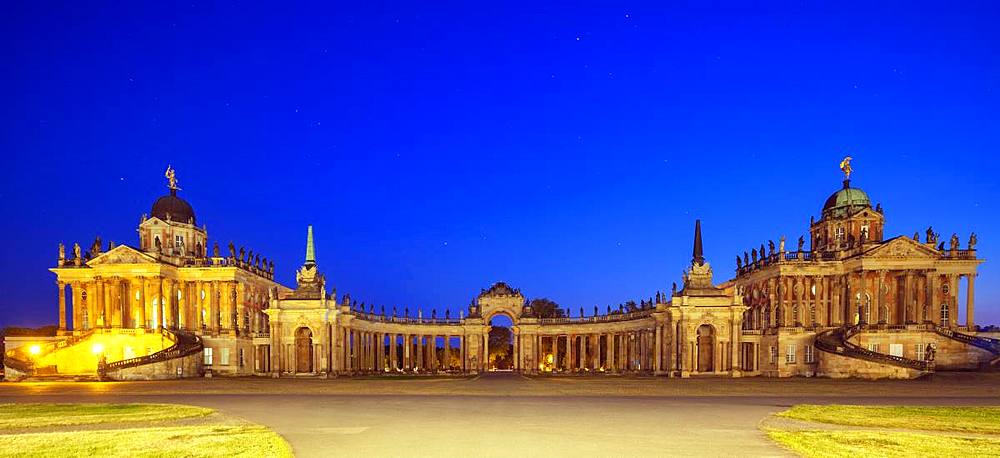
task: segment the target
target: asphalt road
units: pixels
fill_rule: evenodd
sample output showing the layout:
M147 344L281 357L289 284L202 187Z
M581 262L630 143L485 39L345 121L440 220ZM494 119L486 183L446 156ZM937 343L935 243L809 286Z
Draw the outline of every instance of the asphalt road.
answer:
M41 390L29 384L4 384L0 389L0 402L168 402L206 406L271 427L291 443L297 456L685 456L786 456L790 455L772 443L758 428L759 421L794 404L806 402L884 404L997 405L1000 399L992 395L964 397L908 396L897 391L896 396L824 397L771 395L765 396L622 396L609 392L603 395L539 395L509 394L525 384L555 384L588 384L587 380L530 380L516 376L479 378L471 380L418 381L398 380L398 394L284 393L281 385L295 381L269 380L273 389L250 393L233 389L236 394L184 392L158 393L158 381L137 385L107 385L91 391L71 385ZM422 384L435 383L434 395L406 388ZM462 394L464 386L482 394L472 396ZM321 381L335 385L340 381Z

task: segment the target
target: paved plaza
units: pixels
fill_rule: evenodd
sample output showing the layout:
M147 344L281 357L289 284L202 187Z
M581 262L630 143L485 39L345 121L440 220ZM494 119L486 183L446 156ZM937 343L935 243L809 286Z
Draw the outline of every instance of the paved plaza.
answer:
M810 379L686 379L594 377L530 378L513 375L489 375L467 378L383 379L273 379L251 378L108 383L37 382L0 384L0 402L168 402L205 406L269 426L289 440L298 456L734 456L785 456L789 454L769 441L757 427L767 416L798 403L907 404L932 405L1000 405L1000 373L950 373L915 381L874 381Z

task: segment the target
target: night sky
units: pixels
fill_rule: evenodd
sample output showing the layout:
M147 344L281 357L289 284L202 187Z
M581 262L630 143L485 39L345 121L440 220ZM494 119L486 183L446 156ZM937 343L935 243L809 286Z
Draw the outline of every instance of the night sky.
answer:
M174 165L182 192L214 240L246 246L275 260L279 281L290 286L303 257L307 224L314 224L319 265L340 294L386 306L462 309L481 289L503 279L530 297L548 297L577 313L669 290L690 260L694 219L702 218L706 253L718 283L732 277L736 254L786 234L792 247L829 195L841 187L840 159L854 156L854 183L885 208L887 236L911 235L932 225L944 238L978 232L983 265L977 286L977 322L1000 323L1000 188L1000 10L995 1L964 5L961 10L919 9L911 1L876 11L859 5L803 9L812 1L765 8L646 4L600 7L571 3L550 6L381 4L312 6L196 3L172 8L129 2L102 7L8 2L0 21L0 133L0 214L5 219L0 259L0 325L54 325L57 315L53 267L59 242L89 246L95 237L136 245L139 218L166 189L164 168Z

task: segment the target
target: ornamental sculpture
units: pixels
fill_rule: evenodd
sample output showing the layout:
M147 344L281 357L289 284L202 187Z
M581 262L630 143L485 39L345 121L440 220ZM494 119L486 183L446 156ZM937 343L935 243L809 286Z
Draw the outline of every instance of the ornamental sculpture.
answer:
M850 163L853 158L847 155L840 163L839 167L841 171L845 174L845 179L849 179L853 169Z
M168 188L172 191L176 191L180 189L177 185L177 181L175 171L170 164L165 172L165 176L168 181Z

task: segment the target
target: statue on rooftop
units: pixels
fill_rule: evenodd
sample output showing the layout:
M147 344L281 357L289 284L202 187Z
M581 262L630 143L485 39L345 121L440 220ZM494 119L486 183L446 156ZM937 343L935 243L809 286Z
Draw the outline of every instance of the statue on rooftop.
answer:
M742 268L742 259L737 254L736 259L737 270Z
M61 241L58 245L58 258L60 265L65 259L65 246Z
M803 251L804 243L805 243L804 238L804 236L800 236L798 240L798 250L799 252Z
M775 244L773 240L769 240L768 243L768 250L769 248L768 254L770 255L774 255L775 251Z
M976 244L977 246L978 240L977 236L974 232L970 234L970 236L968 244L968 250L975 250Z
M926 234L926 241L927 243L932 245L936 243L937 239L936 235L931 226L929 226L926 231L925 236Z
M786 239L784 235L782 235L779 240L779 252L784 254L785 250L785 243Z
M749 255L745 250L743 260L744 264L748 266L750 265Z
M953 233L950 240L950 250L957 250L959 246L959 239L957 235Z
M853 159L852 157L848 156L841 161L839 166L842 171L845 175L845 179L849 181L853 169L850 163Z
M756 264L758 259L758 254L756 248L753 248L751 252L751 258L754 264Z
M165 176L168 181L168 187L171 191L175 191L180 189L177 184L176 174L174 169L169 164L165 172Z
M919 242L919 233L918 231L914 233L913 238L914 241Z

